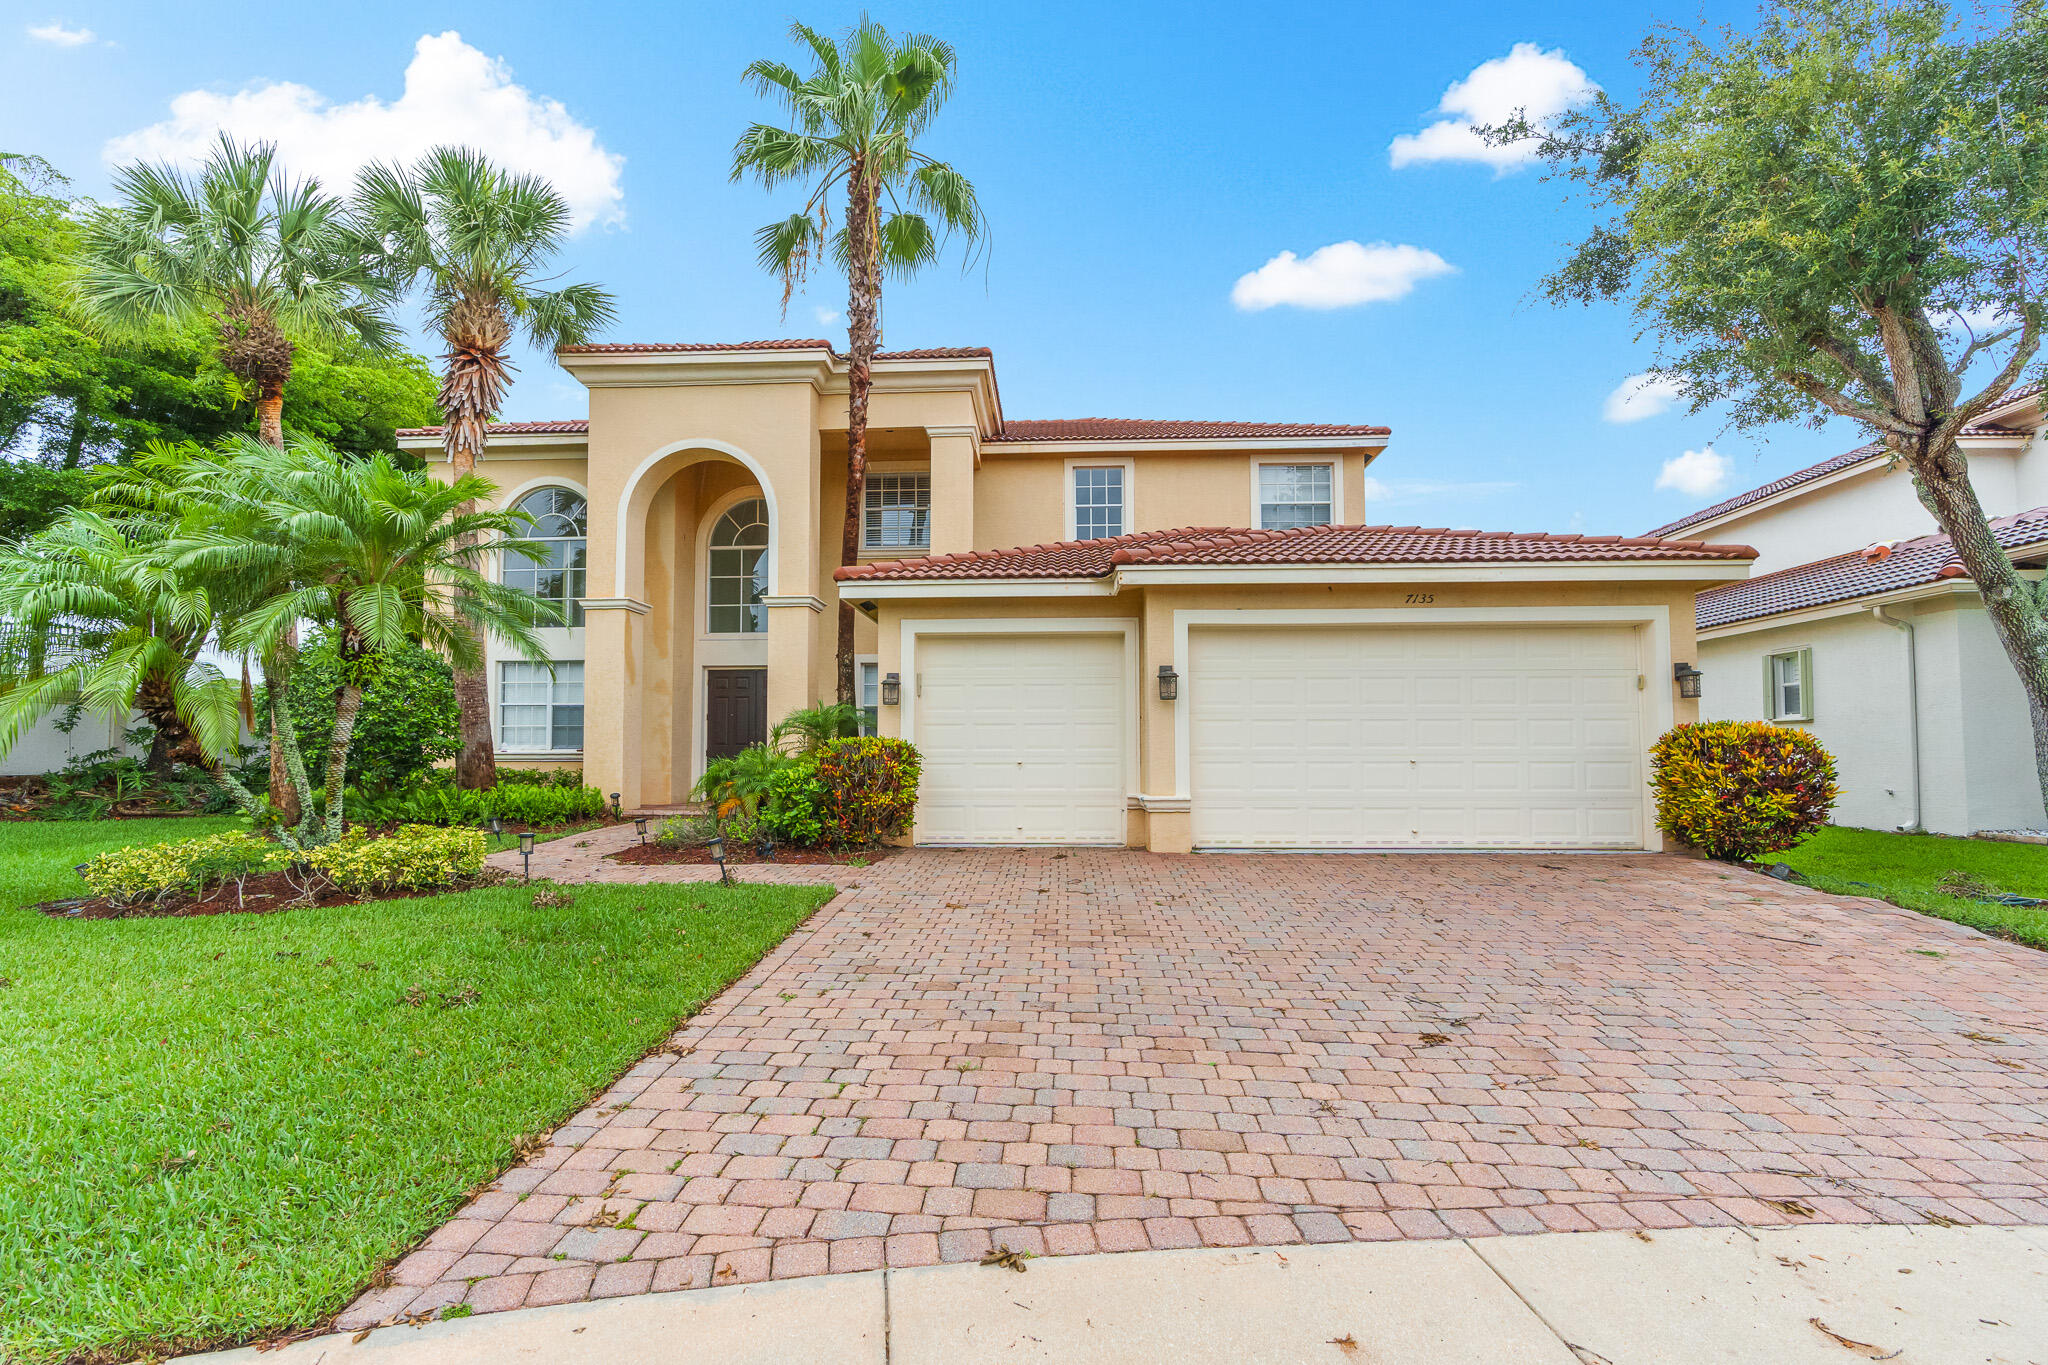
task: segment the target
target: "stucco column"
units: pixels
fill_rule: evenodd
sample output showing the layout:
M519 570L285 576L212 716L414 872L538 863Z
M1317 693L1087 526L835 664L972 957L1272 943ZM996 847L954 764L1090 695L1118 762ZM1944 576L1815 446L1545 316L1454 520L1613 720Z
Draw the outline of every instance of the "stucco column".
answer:
M974 515L974 475L979 462L978 433L973 426L926 427L930 448L931 488L931 550L932 554L961 553L976 549Z
M1139 686L1141 727L1141 801L1145 810L1145 847L1156 853L1186 853L1192 849L1187 776L1179 771L1177 758L1180 711L1188 705L1188 678L1178 677L1178 699L1168 702L1159 697L1158 671L1161 665L1174 665L1182 676L1188 670L1177 661L1173 609L1176 604L1171 595L1155 589L1144 591Z
M812 685L817 616L828 611L826 602L810 594L767 595L761 599L768 609L767 634L767 721L770 728L793 711L830 697L812 696Z
M630 598L585 598L584 780L604 793L619 792L622 809L633 809L643 801L642 734L644 660L649 604Z

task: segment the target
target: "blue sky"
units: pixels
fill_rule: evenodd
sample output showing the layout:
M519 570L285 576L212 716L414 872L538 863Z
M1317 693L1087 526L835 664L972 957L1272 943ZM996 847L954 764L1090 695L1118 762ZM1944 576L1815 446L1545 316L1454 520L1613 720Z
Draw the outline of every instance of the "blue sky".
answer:
M1011 417L1114 416L1389 423L1395 438L1376 466L1372 521L1631 534L1857 443L1849 425L1743 434L1676 409L1617 423L1610 396L1654 357L1619 310L1556 310L1532 297L1539 278L1588 220L1538 173L1471 160L1459 110L1571 97L1579 78L1625 93L1635 80L1628 56L1651 12L1637 5L1061 4L948 6L908 3L868 8L888 26L938 32L960 51L960 87L927 145L973 178L994 228L990 253L970 274L950 263L888 293L884 338L889 346L992 346ZM277 136L295 168L332 175L368 155L397 156L437 139L468 141L557 178L587 220L562 264L619 296L618 340L712 340L840 334L841 288L824 275L781 316L778 286L753 264L752 231L797 205L726 177L733 138L764 109L737 75L754 56L790 56L789 19L837 31L860 5L359 3L313 6L27 0L0 36L0 142L49 157L87 194L104 192L109 160L195 148L216 124ZM581 416L583 391L544 357L525 355L508 417ZM1715 2L1659 11L1683 22L1746 22L1753 9Z

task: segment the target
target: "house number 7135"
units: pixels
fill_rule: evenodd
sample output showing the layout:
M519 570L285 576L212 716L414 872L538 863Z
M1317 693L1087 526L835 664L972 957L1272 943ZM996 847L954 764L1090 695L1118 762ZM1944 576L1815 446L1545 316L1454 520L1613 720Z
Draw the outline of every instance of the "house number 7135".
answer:
M1434 603L1435 597L1433 593L1410 593L1405 596L1405 603L1413 605L1429 605Z

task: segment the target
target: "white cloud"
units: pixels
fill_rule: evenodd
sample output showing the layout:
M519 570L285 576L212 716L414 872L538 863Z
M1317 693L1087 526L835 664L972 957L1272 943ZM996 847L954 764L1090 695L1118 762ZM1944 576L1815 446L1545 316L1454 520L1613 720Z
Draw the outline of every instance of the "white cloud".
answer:
M1502 124L1520 111L1540 127L1568 110L1591 100L1600 88L1560 50L1545 51L1532 43L1516 43L1507 56L1486 61L1448 88L1435 111L1446 116L1417 133L1398 135L1390 145L1390 164L1397 169L1413 164L1441 161L1473 161L1492 166L1500 175L1534 160L1533 142L1491 147L1477 133L1478 126Z
M1730 461L1709 446L1699 450L1689 450L1664 462L1655 484L1657 490L1671 489L1693 497L1703 497L1719 491L1726 486L1730 471Z
M605 149L593 129L576 121L559 101L535 94L512 81L510 68L448 32L420 37L404 74L404 93L388 104L372 94L342 105L301 84L257 81L230 95L195 89L173 97L169 119L109 141L102 153L110 164L142 159L193 163L202 159L219 130L245 141L273 140L293 175L318 177L330 191L346 190L357 170L371 161L410 161L438 144L460 144L475 148L509 169L545 176L570 205L575 228L623 222L622 157Z
M1966 330L1979 337L2015 324L2019 320L1993 306L1987 306L1948 314L1949 321L1943 329L1954 333Z
M1681 381L1645 372L1633 375L1623 381L1606 398L1603 405L1603 419L1609 423L1626 424L1662 415L1672 409L1685 395Z
M813 306L813 313L819 325L826 327L830 327L840 322L841 314L836 310L821 306Z
M1304 259L1284 250L1258 269L1239 277L1232 290L1232 301L1240 310L1257 311L1280 305L1327 309L1401 299L1421 280L1455 272L1455 268L1435 253L1412 245L1345 241L1319 248Z
M46 24L27 26L26 31L30 39L61 47L78 47L93 43L97 37L94 31L85 27L71 28L57 20Z

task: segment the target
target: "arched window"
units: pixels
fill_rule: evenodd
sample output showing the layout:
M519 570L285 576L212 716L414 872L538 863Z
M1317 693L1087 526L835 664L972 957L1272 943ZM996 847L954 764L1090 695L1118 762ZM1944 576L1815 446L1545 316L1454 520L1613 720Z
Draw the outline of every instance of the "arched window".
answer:
M566 625L579 628L584 622L580 599L587 593L587 504L584 498L568 488L551 487L534 490L519 500L516 509L534 520L534 525L523 538L545 552L539 560L505 552L503 575L505 584L557 604Z
M768 534L769 530L766 503L759 498L734 504L717 522L711 534L708 573L709 630L713 633L745 634L766 632L766 610L760 599L766 587Z

